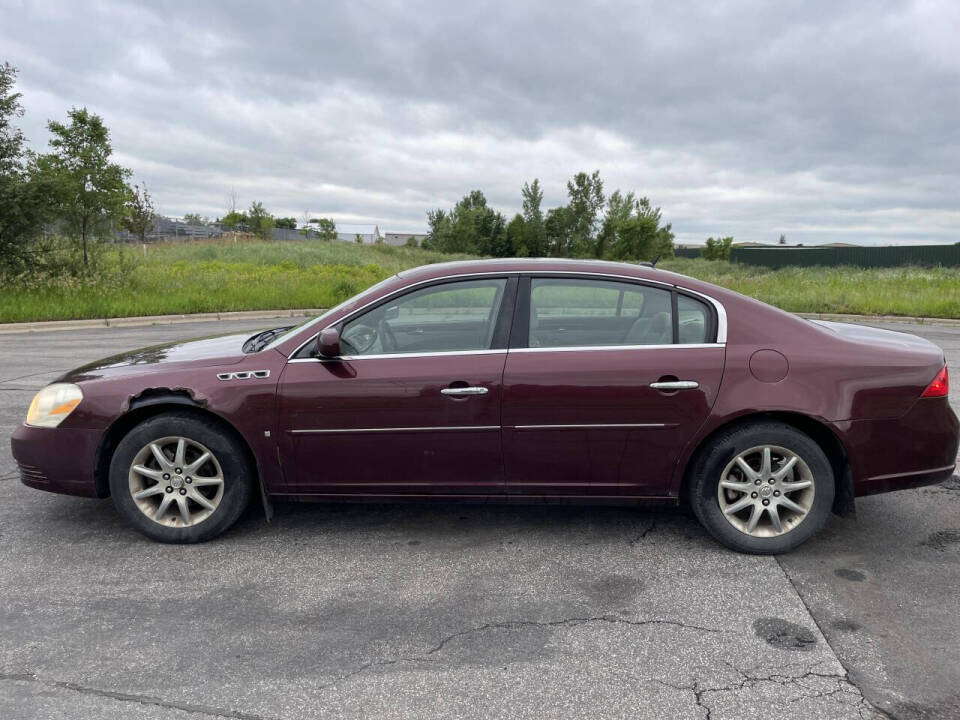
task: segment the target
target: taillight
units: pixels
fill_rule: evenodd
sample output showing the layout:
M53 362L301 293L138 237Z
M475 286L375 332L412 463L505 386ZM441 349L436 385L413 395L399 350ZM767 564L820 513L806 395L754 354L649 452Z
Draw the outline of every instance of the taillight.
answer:
M948 371L945 365L938 373L924 391L921 397L928 398L944 397L948 396L949 390Z

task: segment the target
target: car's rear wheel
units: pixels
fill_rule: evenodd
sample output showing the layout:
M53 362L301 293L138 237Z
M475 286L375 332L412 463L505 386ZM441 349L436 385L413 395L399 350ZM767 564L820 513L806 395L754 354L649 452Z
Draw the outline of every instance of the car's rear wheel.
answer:
M821 529L829 514L834 498L834 478L831 464L822 449L811 437L788 425L772 422L755 422L730 429L713 438L696 460L689 485L689 497L693 510L706 529L722 543L738 551L762 554L784 553L794 549Z
M111 462L110 473L111 496L120 514L143 534L157 541L187 543L205 541L223 532L237 520L249 502L254 477L240 442L216 422L192 413L165 413L150 418L133 428L119 444Z

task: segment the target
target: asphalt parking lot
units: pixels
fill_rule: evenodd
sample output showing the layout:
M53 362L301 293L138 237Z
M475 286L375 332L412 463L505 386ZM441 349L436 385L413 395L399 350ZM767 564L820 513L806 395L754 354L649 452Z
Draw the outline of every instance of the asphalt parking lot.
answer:
M228 718L255 719L332 717L689 718L956 718L960 710L960 477L939 486L861 499L856 519L832 518L821 535L791 555L776 558L741 556L721 548L685 513L584 507L280 505L271 525L253 510L227 535L202 546L162 546L138 536L120 521L109 502L50 495L21 486L6 441L0 448L0 718ZM257 321L0 335L0 433L6 438L21 420L34 392L68 368L123 349L214 332L263 328ZM960 408L960 328L895 324L890 329L913 332L940 344L957 374L950 400Z

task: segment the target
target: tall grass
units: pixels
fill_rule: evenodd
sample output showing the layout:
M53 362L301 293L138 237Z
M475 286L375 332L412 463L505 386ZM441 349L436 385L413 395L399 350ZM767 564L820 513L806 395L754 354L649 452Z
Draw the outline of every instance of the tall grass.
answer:
M149 246L145 255L137 248L107 248L100 253L98 270L85 276L61 276L54 272L27 278L0 280L0 322L111 317L261 309L321 308L331 306L376 282L403 269L419 265L466 258L417 249L304 240L300 242L202 242ZM662 262L661 267L723 286L791 311L960 317L960 268L923 269L914 267L890 269L824 268L789 268L777 270L696 259L677 258Z
M848 313L874 315L905 315L938 318L960 318L960 268L938 267L860 268L849 266L769 269L756 266L696 259L675 258L661 263L661 267L728 288L792 312Z

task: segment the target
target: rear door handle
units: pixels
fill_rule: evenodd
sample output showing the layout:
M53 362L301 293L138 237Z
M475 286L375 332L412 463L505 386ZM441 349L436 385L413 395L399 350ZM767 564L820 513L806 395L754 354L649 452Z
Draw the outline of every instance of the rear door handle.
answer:
M650 383L650 387L659 390L684 390L695 389L699 387L698 381L680 380L676 381L656 382Z
M441 389L442 394L450 396L461 396L484 395L488 393L488 388L481 386L469 386L465 387L450 387Z

